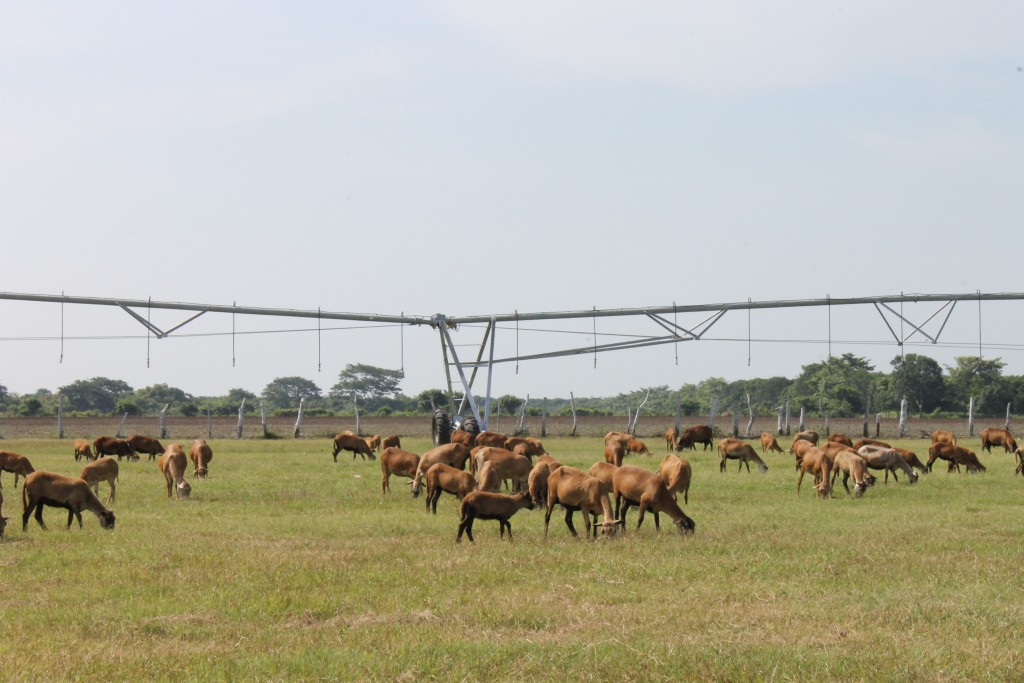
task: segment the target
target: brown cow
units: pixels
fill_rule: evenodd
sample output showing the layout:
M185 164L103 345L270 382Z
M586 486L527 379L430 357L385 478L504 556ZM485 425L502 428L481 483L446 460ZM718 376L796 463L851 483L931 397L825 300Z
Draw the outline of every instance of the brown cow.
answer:
M183 449L179 444L171 443L158 461L158 466L165 478L167 489L167 498L171 497L173 487L178 499L187 499L191 492L191 485L183 478L187 465L187 459Z
M626 448L626 452L640 454L652 455L650 451L643 441L636 439L630 439L627 443Z
M364 438L371 451L379 451L381 447L381 437L377 434Z
M892 447L889 443L875 439L863 438L858 440L853 444L852 449L859 451L864 446L868 445L875 446L879 446L887 449Z
M1008 429L987 428L982 431L981 437L982 441L982 449L991 453L991 446L1002 446L1005 452L1013 452L1017 450L1017 444L1013 436Z
M929 449L929 459L926 466L930 472L936 459L942 459L949 462L949 471L951 472L961 464L966 465L969 472L976 471L985 471L985 467L978 460L977 455L971 450L944 442L934 442Z
M394 447L388 447L382 452L380 462L382 473L382 494L390 493L390 475L403 476L412 479L416 474L420 460L420 455Z
M206 477L208 474L208 466L213 457L212 450L208 444L204 439L200 438L193 441L191 446L189 455L194 465L194 477Z
M367 444L365 440L352 434L341 433L335 437L332 454L335 462L340 451L345 450L353 452L353 461L357 454L362 456L364 460L374 460L377 458Z
M394 434L383 438L381 444L381 450L391 447L401 447L401 441L399 435L394 435Z
M793 441L789 449L790 453L794 454L795 460L796 470L800 471L802 460L807 450L816 447L810 442L802 439Z
M798 495L804 474L808 472L813 473L819 498L832 498L830 477L831 479L832 464L822 449L813 446L805 452L801 463L797 489Z
M932 444L940 442L948 443L955 446L958 444L955 436L952 432L944 430L934 430L931 435L931 440Z
M93 441L93 451L96 457L100 457L104 455L116 456L119 461L122 457L126 457L130 460L138 460L139 457L131 446L126 440L122 439L104 436L101 436Z
M699 425L686 428L680 437L675 451L680 451L684 449L691 449L695 450L695 443L702 443L705 451L713 447L713 435L712 428L707 425Z
M491 447L504 448L508 437L502 434L488 431L482 431L475 438L475 445L478 447Z
M671 451L675 450L679 437L679 433L676 427L674 426L665 431L664 436L668 450Z
M768 432L763 432L760 438L762 449L762 453L769 451L773 452L784 453L775 436Z
M467 431L460 429L456 429L451 432L450 443L457 443L462 445L469 449L473 448L475 444L475 439L474 435Z
M35 472L34 468L27 457L16 453L4 451L0 451L0 473L5 472L10 472L15 474L15 486L17 486L19 476L23 478L27 478L31 474Z
M852 439L848 436L844 434L840 433L831 434L828 438L828 442L839 443L852 448L853 444Z
M104 457L88 464L82 469L81 479L91 486L92 486L97 496L99 492L99 483L103 481L107 482L110 489L107 504L114 503L116 492L116 481L118 477L118 466L117 461L109 457Z
M726 461L729 459L735 459L739 461L739 471L741 471L745 463L749 474L750 471L749 462L752 461L758 465L759 471L763 474L767 472L768 468L767 466L750 445L738 439L730 438L720 440L718 448L721 456L720 467L721 472L726 472Z
M158 440L142 435L132 435L127 440L133 451L137 453L146 453L150 456L149 461L157 458L165 452L164 448Z
M73 446L74 450L74 455L76 462L80 460L84 456L87 460L92 461L96 459L87 440L83 439L76 439Z
M818 432L814 430L805 430L794 435L794 441L801 440L805 440L810 442L816 446L820 438L820 436Z

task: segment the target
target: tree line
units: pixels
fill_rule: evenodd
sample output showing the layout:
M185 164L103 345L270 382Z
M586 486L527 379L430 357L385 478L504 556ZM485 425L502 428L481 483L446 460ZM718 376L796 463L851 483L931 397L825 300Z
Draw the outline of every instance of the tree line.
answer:
M528 414L568 415L575 405L577 414L616 415L642 408L645 414L672 415L680 408L685 416L705 415L714 400L720 413L746 412L748 394L756 414L772 414L788 400L792 409L839 417L861 416L870 407L871 412L898 412L901 400L907 398L911 413L919 415L965 415L970 398L974 396L978 415L1002 415L1008 403L1020 406L1024 400L1024 376L1003 376L1004 363L1000 358L958 357L953 366L942 367L932 358L917 354L899 355L892 359L890 372L877 371L866 359L848 353L804 366L798 378L776 377L729 381L717 376L673 389L665 385L605 397L528 399L507 394L492 401L492 411L507 415L518 413L524 406ZM7 416L55 415L62 396L65 415L155 414L167 406L170 415L235 415L245 398L247 412L258 412L261 402L270 414L294 413L302 399L308 415L352 415L356 410L373 415L427 415L435 406L448 407L450 398L444 389L427 389L411 397L400 392L404 372L362 364L349 364L339 374L338 381L324 394L316 383L301 377L279 377L267 384L259 394L235 387L222 396L196 396L163 383L136 389L124 381L101 377L77 381L53 391L42 389L30 394L16 395L0 383L0 410Z

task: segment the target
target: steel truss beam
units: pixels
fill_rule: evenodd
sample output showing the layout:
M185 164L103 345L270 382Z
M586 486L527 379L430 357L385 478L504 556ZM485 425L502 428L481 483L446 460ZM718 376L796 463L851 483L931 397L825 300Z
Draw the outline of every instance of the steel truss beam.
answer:
M985 293L979 292L963 294L905 294L867 297L761 301L634 308L580 310L573 311L453 316L441 315L421 316L364 314L316 310L284 309L74 296L0 292L0 300L120 307L158 338L164 338L206 313L356 321L395 325L429 326L439 331L448 386L452 392L451 366L455 367L465 392L457 410L462 410L467 403L483 428L487 425L491 392L491 372L495 364L639 348L670 343L697 341L729 311L873 305L898 344L902 345L919 333L936 345L958 301L1024 301L1024 293ZM510 322L580 319L646 317L669 334L640 336L630 340L599 344L595 337L593 345L494 359L495 340L498 323ZM449 332L461 325L487 324L487 328L475 362L461 362ZM196 313L170 329L164 331L136 312L133 308L192 311ZM890 304L932 302L942 305L922 323L916 324L894 309ZM488 374L485 409L481 415L472 393L472 386L480 367L487 367ZM684 327L668 320L665 316L709 311L710 316L691 328ZM897 334L884 311L909 325L913 330L903 338ZM923 328L945 310L946 314L939 331L932 335ZM490 350L488 360L482 361L487 346ZM468 378L465 371L472 367L472 372Z

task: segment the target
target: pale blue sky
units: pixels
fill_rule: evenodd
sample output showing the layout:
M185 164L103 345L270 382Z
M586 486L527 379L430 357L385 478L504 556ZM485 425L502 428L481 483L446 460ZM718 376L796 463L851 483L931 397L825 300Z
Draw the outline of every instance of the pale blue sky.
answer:
M476 314L925 292L1022 291L1017 274L1024 200L1024 53L1019 45L1024 6L1007 2L784 3L604 2L17 3L0 0L0 211L5 253L0 290L392 314ZM300 375L329 390L346 362L405 368L407 394L443 384L438 339L424 330L396 329L323 333L319 373L315 333L237 337L234 368L230 337L168 339L146 345L145 340L77 340L69 337L142 334L142 328L121 311L65 307L64 361L57 341L0 341L0 382L20 393L104 374L140 387L164 381L200 395L240 386L257 392L276 376ZM652 385L796 373L828 353L823 344L755 344L749 367L746 344L706 341L662 348L589 357L504 366L495 374L495 392L550 396L612 394ZM59 336L60 307L0 301L0 339ZM828 336L825 311L788 314L754 313L754 336L816 340ZM960 306L942 337L966 346L918 348L947 365L979 342L977 307ZM1022 337L1021 304L994 304L982 313L982 342L1015 345ZM833 339L887 340L889 332L874 311L833 317ZM519 332L522 353L589 343L586 336L560 339ZM832 351L864 354L885 370L896 347L833 344ZM729 315L708 336L745 337L746 315ZM1008 361L1007 373L1024 374L1024 353L1012 347L983 351ZM231 319L210 316L181 333L227 333ZM309 325L239 318L239 331ZM166 329L188 316L165 312L152 318ZM505 354L514 352L514 334L501 331ZM458 342L475 343L481 332L463 330ZM661 332L643 324L634 333Z

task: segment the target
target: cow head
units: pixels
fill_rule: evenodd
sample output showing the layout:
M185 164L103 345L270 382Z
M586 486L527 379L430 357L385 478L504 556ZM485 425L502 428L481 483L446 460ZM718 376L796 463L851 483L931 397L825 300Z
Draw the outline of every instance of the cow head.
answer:
M768 470L768 466L764 463L762 462L757 465L761 474L766 474Z
M684 514L683 514L681 519L674 522L677 528L682 535L691 534L695 532L695 522L690 518Z
M97 514L101 527L108 530L113 530L115 526L115 514L111 511L107 510Z
M191 492L191 486L188 482L182 479L176 484L177 495L179 499L187 499Z

